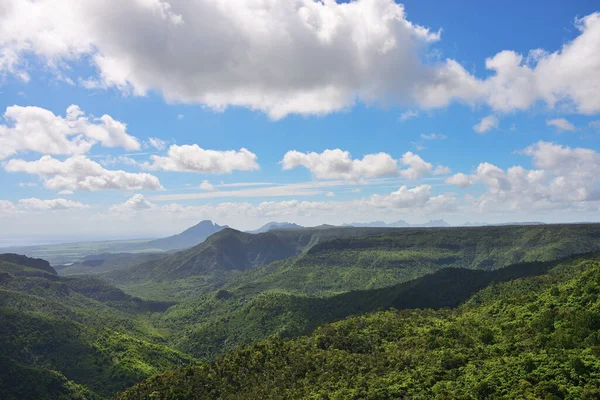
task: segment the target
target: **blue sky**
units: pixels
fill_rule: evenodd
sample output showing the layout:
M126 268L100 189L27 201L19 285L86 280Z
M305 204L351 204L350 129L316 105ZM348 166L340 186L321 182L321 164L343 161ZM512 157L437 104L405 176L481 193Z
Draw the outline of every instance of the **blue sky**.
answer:
M131 0L82 6L73 0L41 1L10 0L0 16L0 149L0 207L3 235L78 238L157 236L175 232L204 218L246 230L276 219L306 224L405 220L416 223L440 217L452 223L537 220L546 222L597 221L600 196L600 15L597 1L462 2L369 0L346 2L299 0L217 2L213 0Z

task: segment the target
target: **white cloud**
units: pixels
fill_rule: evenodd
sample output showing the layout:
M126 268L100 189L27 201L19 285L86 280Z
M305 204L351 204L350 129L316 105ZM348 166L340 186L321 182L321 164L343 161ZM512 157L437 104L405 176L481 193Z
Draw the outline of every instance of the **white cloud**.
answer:
M559 118L557 119L553 119L546 121L546 125L549 126L555 127L557 131L575 131L576 129L574 125L567 120L563 118Z
M43 108L30 106L26 107L16 106L7 107L4 116L7 125L0 125L0 160L23 151L32 151L45 154L59 154L70 155L87 153L95 143L100 143L106 147L122 147L128 150L135 150L140 148L140 143L126 132L126 125L107 115L97 118L85 116L78 106L72 104L67 110L65 117L58 116Z
M471 177L470 176L463 173L459 173L447 178L444 182L450 184L457 186L461 188L467 188L472 186L473 185L473 181Z
M162 150L166 148L167 143L165 141L158 138L156 138L150 137L148 140L149 145L153 147L158 150Z
M151 157L152 162L144 166L151 170L179 171L222 174L237 171L249 171L258 170L259 166L257 162L258 157L253 153L242 147L239 151L232 150L224 151L210 150L206 150L195 144L193 145L171 145L166 157L156 156Z
M401 121L405 121L418 116L419 114L419 113L413 110L407 110L400 115L399 120Z
M263 111L276 120L289 114L324 114L352 107L355 102L442 107L455 100L470 103L486 103L498 112L525 110L540 100L550 107L566 102L576 112L591 114L600 111L599 69L600 63L600 13L594 13L575 21L580 35L554 53L533 48L526 57L510 50L504 50L486 60L486 68L493 73L489 78L479 80L453 59L425 62L428 44L440 40L440 34L407 21L403 6L391 0L361 0L345 3L332 1L294 0L269 1L241 0L230 2L211 0L93 1L67 0L5 0L0 15L0 72L13 74L27 82L29 64L41 61L65 81L69 81L70 63L82 59L90 60L98 73L79 82L87 88L116 88L128 94L144 95L156 89L169 101L202 104L217 110L233 105Z
M397 161L392 158L389 154L383 153L370 154L366 155L361 159L353 159L348 151L343 151L340 149L328 149L319 154L314 152L304 153L295 150L286 152L281 162L284 170L289 170L301 166L309 169L314 176L318 179L354 179L378 177L397 174L398 170Z
M327 197L334 197L335 195L335 193L331 191L328 192L324 195Z
M482 134L494 128L498 128L498 124L499 122L497 117L493 115L489 115L481 119L481 121L473 127L473 128L477 133Z
M376 194L371 196L368 200L369 204L375 207L382 208L398 208L402 209L407 208L416 208L423 207L430 198L431 190L431 185L421 185L410 189L407 186L403 186L396 191L384 196Z
M453 184L460 187L469 187L478 183L484 185L485 191L480 197L470 199L472 203L480 212L503 211L537 211L551 209L578 209L591 207L597 209L600 205L600 153L590 149L568 147L541 141L519 152L532 157L532 163L536 169L529 170L519 166L514 166L505 170L487 162L481 163L472 175L457 174L447 179L446 183Z
M407 178L412 180L416 180L425 176L429 175L432 171L432 164L424 161L420 156L411 152L407 152L401 157L400 162L408 167L400 171L400 175Z
M28 188L37 187L38 185L38 183L32 182L20 182L19 185L19 187L24 188Z
M163 188L155 176L145 173L130 173L120 170L106 170L99 164L83 156L74 156L62 161L55 159L50 156L43 156L39 160L31 162L19 159L12 159L5 163L4 167L7 172L22 172L37 175L44 179L44 186L49 189L60 191L75 191L79 190L94 191L110 189L125 190L158 190Z
M447 136L443 134L439 134L433 133L431 134L421 134L420 137L421 139L426 140L439 140L446 139L447 137Z
M439 165L434 169L433 174L436 175L446 175L451 173L451 169L450 168L446 166Z
M178 120L182 120L184 119L184 115L182 114L178 114L177 117Z
M139 194L136 194L127 200L123 203L110 207L109 212L114 213L133 213L141 211L156 209L158 207L145 199L143 195Z
M53 211L58 210L81 209L85 209L90 207L82 203L60 198L48 200L43 200L35 198L29 198L18 200L19 207L29 210L43 211L47 210L51 210Z
M200 185L200 189L208 191L214 191L215 189L214 185L209 182L208 180L204 180Z
M590 121L588 124L589 128L593 129L600 130L600 120L596 120L594 121Z
M391 155L383 152L365 155L362 159L353 159L348 151L344 151L340 149L329 149L319 153L312 152L304 153L293 150L286 153L281 162L284 170L289 170L301 166L307 168L318 179L337 179L358 180L368 178L376 178L386 176L399 176L413 180L419 179L432 173L446 173L448 167L438 166L434 172L432 164L425 161L418 155L407 151L399 160L395 160ZM407 167L403 169L399 168L399 164Z

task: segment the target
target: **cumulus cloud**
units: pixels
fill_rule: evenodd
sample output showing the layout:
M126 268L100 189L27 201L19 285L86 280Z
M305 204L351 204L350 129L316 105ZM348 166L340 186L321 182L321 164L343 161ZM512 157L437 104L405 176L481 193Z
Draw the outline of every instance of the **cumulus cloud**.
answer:
M418 155L407 151L399 160L395 160L391 155L383 152L365 155L362 159L353 159L348 151L344 151L340 149L329 149L320 153L312 152L304 153L293 150L286 153L281 162L284 170L289 170L301 166L307 168L318 179L343 179L356 180L366 178L374 178L386 176L401 176L413 180L429 175L433 172L433 165L425 161ZM446 167L439 167L434 171L440 173L445 173ZM403 165L407 168L402 169L399 165Z
M361 159L353 159L348 151L343 151L340 149L329 149L319 153L312 152L304 153L293 150L286 153L281 162L284 170L289 170L301 166L309 169L314 176L318 179L355 179L379 177L389 175L394 175L398 173L398 168L397 161L392 158L389 154L385 153L368 154Z
M84 209L89 208L89 206L78 202L61 198L46 200L42 200L37 198L19 199L19 207L29 210L43 211L48 210L53 210L51 211L59 210L80 209Z
M131 198L120 204L112 206L109 210L109 212L114 213L134 213L140 211L156 209L157 207L156 205L146 200L143 195L139 194L135 194Z
M556 128L557 132L564 131L575 131L576 129L574 125L567 120L563 118L559 118L557 119L553 119L546 121L546 125L552 127Z
M208 180L204 180L200 185L200 189L208 191L214 191L215 189L214 185L209 182Z
M4 167L7 172L22 172L40 176L44 181L44 186L49 189L66 192L79 190L94 191L111 189L124 190L156 190L163 189L157 177L147 173L131 173L120 170L107 170L97 163L84 156L74 156L61 161L49 156L44 156L36 161L27 161L20 159L12 159L5 163Z
M457 173L446 179L445 182L446 183L457 186L461 188L467 188L472 186L473 185L473 181L471 177L470 176L463 173Z
M475 131L480 134L486 133L488 131L494 128L497 128L499 122L497 117L493 115L489 115L481 119L481 121L473 127L474 131Z
M14 74L25 81L29 79L26 60L32 55L69 81L69 63L82 59L89 60L97 71L96 75L78 80L87 88L115 88L132 95L144 95L155 89L170 101L202 104L219 111L231 105L263 111L276 120L289 114L324 114L348 108L356 102L442 107L455 100L471 103L486 103L499 112L527 109L539 100L552 107L559 103L568 103L576 112L591 114L600 111L599 77L597 72L600 62L600 13L594 13L575 21L580 35L553 53L535 48L525 57L509 49L486 59L486 68L493 73L488 79L478 79L455 60L449 59L439 62L424 61L429 43L440 40L440 33L410 22L402 5L390 0L359 0L341 3L333 1L295 0L268 1L242 0L227 2L212 0L95 1L63 0L5 0L0 11L0 72Z
M469 187L475 184L482 184L486 191L479 197L471 199L473 203L480 211L523 210L566 209L592 207L598 208L600 201L600 153L590 149L568 147L553 143L541 141L524 149L519 153L532 157L532 164L537 169L527 169L520 166L514 166L505 170L487 162L480 163L474 174L466 175L461 173L448 178L445 182L461 187Z
M253 153L242 147L239 151L231 150L226 151L208 150L204 149L195 144L193 145L171 145L168 152L167 156L151 156L151 163L144 164L146 168L152 170L158 170L188 172L210 173L219 174L230 173L234 171L249 171L258 170L259 166L257 162L258 157Z
M376 194L370 197L368 201L372 206L380 208L382 207L387 208L416 208L423 207L430 198L431 192L431 185L421 185L410 189L406 186L403 186L396 191L386 195L380 195Z
M23 151L33 151L38 153L71 155L87 153L96 142L106 147L120 147L130 150L140 149L140 144L137 139L127 133L125 124L115 120L108 115L104 115L99 118L88 116L76 105L72 105L67 109L65 117L58 116L43 108L30 106L26 107L16 106L7 107L4 116L7 125L0 125L0 160Z

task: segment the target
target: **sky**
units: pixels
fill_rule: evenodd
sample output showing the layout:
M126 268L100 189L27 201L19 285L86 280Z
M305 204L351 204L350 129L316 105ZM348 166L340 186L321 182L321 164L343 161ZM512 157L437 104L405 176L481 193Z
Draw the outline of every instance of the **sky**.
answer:
M147 237L170 235L207 218L240 229L252 229L270 221L290 221L307 226L375 221L421 223L440 218L454 225L478 222L599 222L600 218L600 10L598 1L464 1L322 0L107 0L100 2L73 0L4 0L0 10L0 242L22 242Z

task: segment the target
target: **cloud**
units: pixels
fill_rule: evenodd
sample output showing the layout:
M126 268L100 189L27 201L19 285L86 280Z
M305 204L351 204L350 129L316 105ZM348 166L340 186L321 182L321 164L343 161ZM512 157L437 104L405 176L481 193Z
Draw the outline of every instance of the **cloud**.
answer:
M402 164L407 166L408 168L402 170L398 173L402 176L412 180L416 180L425 176L429 175L432 171L432 164L424 161L420 156L411 152L407 152L401 157L400 161Z
M421 134L420 137L421 139L426 140L442 140L447 138L447 136L443 134L439 134L434 133L430 134Z
M214 185L209 182L208 180L204 180L200 185L200 189L208 191L214 191L215 189Z
M82 203L60 198L48 200L43 200L35 198L29 198L18 200L19 207L29 210L41 211L50 210L54 211L58 210L81 209L85 209L90 207Z
M239 151L232 150L224 151L210 150L206 150L195 144L193 145L171 145L166 157L156 156L151 157L152 162L144 166L151 170L157 170L222 174L237 171L249 171L258 170L259 166L257 162L258 157L253 153L242 147Z
M591 121L588 123L588 127L592 129L600 130L600 120L593 120L595 121Z
M0 160L24 151L33 151L37 153L71 155L87 153L96 142L105 147L120 147L130 150L136 150L140 148L140 144L137 139L127 134L125 124L115 120L107 114L97 118L85 115L78 106L72 105L67 109L65 117L58 116L43 108L30 106L26 107L16 106L7 107L4 116L7 125L0 125Z
M447 179L446 183L453 184L460 187L469 187L475 184L482 184L486 191L481 196L472 198L471 202L480 212L503 211L536 211L552 209L563 209L561 210L588 208L598 209L600 202L600 153L590 149L568 147L553 143L541 141L522 150L520 154L532 157L532 164L537 169L527 169L520 166L514 166L505 170L487 162L480 163L475 172L471 175L457 174Z
M335 195L335 193L331 191L328 192L324 195L327 197L334 197Z
M470 176L463 173L456 173L458 174L453 175L445 180L445 183L457 186L461 188L467 188L472 186L473 185L473 181L471 177Z
M148 140L149 145L153 147L158 150L162 150L166 148L167 143L165 141L158 138L156 138L150 137Z
M352 179L369 178L393 175L398 173L397 161L392 158L389 154L383 153L370 154L366 155L361 159L353 159L348 151L343 151L339 149L328 150L328 149L319 154L314 152L304 153L293 150L286 153L281 162L284 170L289 170L301 166L309 169L314 176L318 179Z
M142 194L136 194L127 200L123 203L110 207L109 212L114 213L133 213L141 211L156 209L157 206L146 200Z
M431 185L421 185L410 189L406 186L403 186L396 191L384 196L376 194L371 196L368 201L368 203L375 207L382 208L380 207L389 208L414 208L423 207L430 198L431 190Z
M13 74L24 81L29 81L28 66L41 62L65 81L71 80L71 63L84 59L93 65L96 74L78 81L87 88L115 88L125 93L140 96L158 90L168 101L201 104L216 110L237 106L261 111L276 119L292 114L325 114L346 109L358 102L430 108L443 107L454 101L488 105L498 113L527 109L537 102L545 102L550 108L566 103L576 112L590 115L600 111L600 100L598 67L600 63L600 12L575 20L579 35L555 53L533 48L526 57L511 50L504 50L484 60L491 77L479 80L455 60L431 61L426 58L430 43L440 40L440 33L410 22L402 5L392 0L360 0L348 2L301 0L220 2L213 0L92 1L66 0L5 0L0 17L0 73Z
M419 114L418 112L411 110L407 110L400 115L399 120L401 121L405 121L418 116Z
M76 191L80 190L93 191L112 189L121 190L161 190L162 186L156 177L147 173L131 173L120 170L107 170L97 163L84 156L74 156L61 161L46 155L35 161L27 161L20 159L12 159L5 163L4 167L7 172L24 172L42 177L46 188L59 191Z
M555 127L558 132L563 131L575 131L576 129L574 125L567 120L563 118L559 118L557 119L553 119L546 121L546 125L550 127Z
M497 128L499 122L497 117L493 115L489 115L481 119L481 121L472 128L477 132L477 133L482 134L494 128Z

